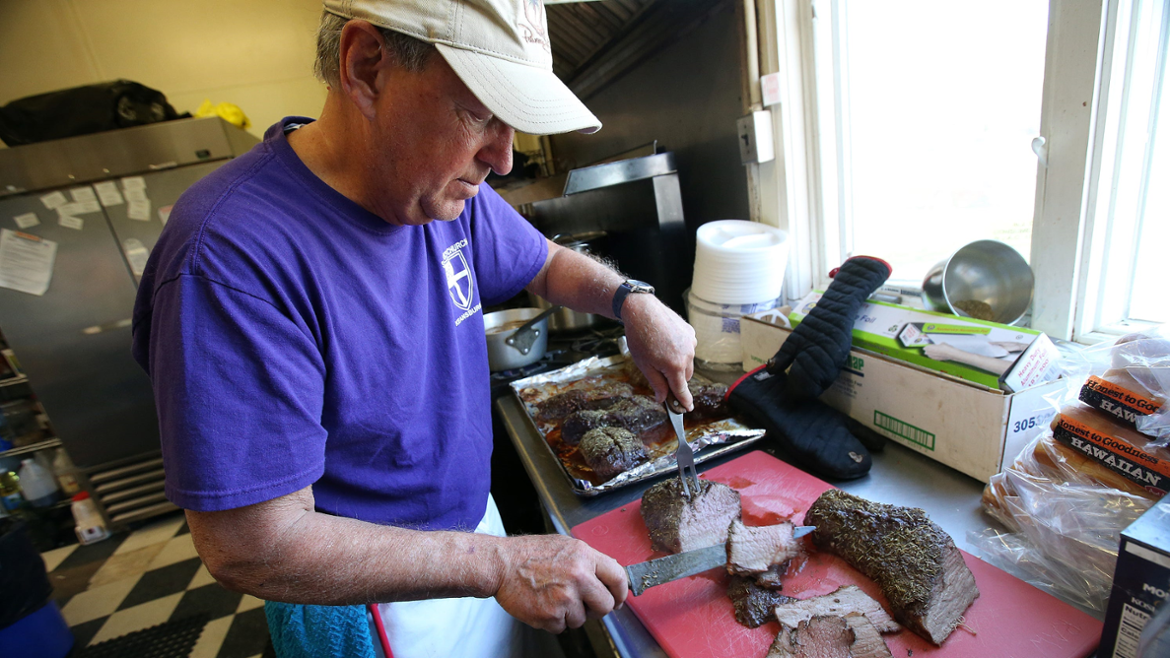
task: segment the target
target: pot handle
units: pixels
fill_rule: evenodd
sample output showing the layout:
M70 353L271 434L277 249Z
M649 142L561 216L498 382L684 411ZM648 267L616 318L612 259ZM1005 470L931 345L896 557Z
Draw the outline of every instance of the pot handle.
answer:
M517 329L505 339L505 343L509 346L517 350L523 355L527 355L540 334L540 330L535 325L553 313L560 310L563 307L559 305L553 305L528 321Z

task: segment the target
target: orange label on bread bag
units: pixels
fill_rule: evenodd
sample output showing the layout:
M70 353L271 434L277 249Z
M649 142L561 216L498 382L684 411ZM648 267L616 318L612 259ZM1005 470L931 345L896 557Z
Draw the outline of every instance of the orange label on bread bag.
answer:
M1127 477L1150 491L1159 495L1170 493L1170 461L1156 457L1119 438L1098 432L1086 425L1061 414L1054 430L1054 436L1080 452L1100 462L1111 469Z
M1125 389L1113 383L1096 376L1090 376L1085 383L1086 387L1147 415L1155 413L1161 406L1158 402L1141 395Z

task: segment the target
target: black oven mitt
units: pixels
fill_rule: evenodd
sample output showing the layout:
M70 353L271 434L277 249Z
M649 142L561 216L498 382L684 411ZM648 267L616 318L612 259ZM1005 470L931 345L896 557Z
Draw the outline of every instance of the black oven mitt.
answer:
M782 449L786 457L802 468L825 477L842 480L859 478L869 472L872 464L871 456L863 444L849 431L846 416L816 399L799 398L786 394L786 375L770 373L764 365L746 375L729 388L726 399L732 407L766 429L768 434Z
M887 280L893 269L884 261L867 255L849 258L833 275L833 281L813 308L787 339L776 354L767 364L767 370L774 375L788 371L787 390L792 397L818 398L835 380L846 363L852 343L852 329L861 304Z

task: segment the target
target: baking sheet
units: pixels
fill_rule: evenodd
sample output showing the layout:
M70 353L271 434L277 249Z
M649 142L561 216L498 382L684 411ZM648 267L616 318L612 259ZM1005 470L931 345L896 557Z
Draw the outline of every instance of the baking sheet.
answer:
M654 430L650 440L644 441L650 460L605 482L595 482L592 473L574 448L560 443L558 422L538 420L538 405L552 396L572 390L589 390L614 381L631 383L626 368L627 356L602 357L592 357L561 369L514 381L511 386L529 418L543 438L545 446L553 453L562 472L577 495L590 497L646 480L668 472L677 472L675 454L677 442L668 422ZM697 464L726 453L745 448L763 437L766 430L746 426L735 418L718 420L694 421L686 418L685 429L688 442L694 451ZM648 389L635 385L636 392L652 394ZM701 376L695 375L699 381L706 381Z

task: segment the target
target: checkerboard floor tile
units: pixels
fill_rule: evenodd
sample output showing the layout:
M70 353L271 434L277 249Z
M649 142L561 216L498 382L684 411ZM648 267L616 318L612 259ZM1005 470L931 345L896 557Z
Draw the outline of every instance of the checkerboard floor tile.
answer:
M216 583L197 556L182 512L158 519L145 526L89 546L69 546L42 553L54 591L54 597L74 635L76 648L88 646L162 623L204 614L210 619L190 655L194 658L255 658L272 655L262 601L254 597L228 591Z

